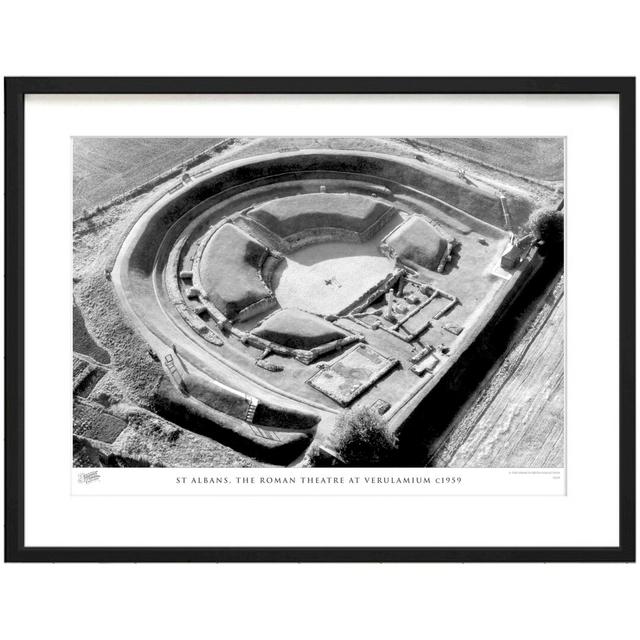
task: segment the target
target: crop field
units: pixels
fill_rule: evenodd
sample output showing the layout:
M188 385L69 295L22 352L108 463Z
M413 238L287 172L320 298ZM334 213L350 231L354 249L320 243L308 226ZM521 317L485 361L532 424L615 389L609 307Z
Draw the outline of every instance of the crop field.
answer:
M84 138L74 138L73 147L73 210L74 218L78 216L84 208L90 209L119 195L174 167L182 161L220 142L223 138Z
M495 167L504 169L516 174L544 181L562 181L564 177L564 138L429 138L428 143L449 151Z
M449 436L432 460L432 466L463 467L526 467L555 468L564 466L564 327L565 309L562 282L555 289L527 331L488 382L484 390L471 404L451 430Z

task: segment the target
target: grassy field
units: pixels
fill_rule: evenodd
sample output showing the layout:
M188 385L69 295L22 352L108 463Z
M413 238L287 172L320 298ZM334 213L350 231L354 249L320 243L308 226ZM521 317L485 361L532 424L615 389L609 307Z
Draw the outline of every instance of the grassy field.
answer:
M100 346L96 342L87 330L83 316L78 306L74 303L73 308L73 350L78 353L86 355L101 364L110 364L110 359L109 353Z
M73 208L74 218L85 208L90 209L111 199L120 194L141 184L222 140L222 138L132 138L104 137L100 138L78 137L73 140Z
M505 169L515 174L547 181L560 181L564 179L564 139L557 137L547 138L439 138L421 139L424 143L433 144L447 150L499 168Z

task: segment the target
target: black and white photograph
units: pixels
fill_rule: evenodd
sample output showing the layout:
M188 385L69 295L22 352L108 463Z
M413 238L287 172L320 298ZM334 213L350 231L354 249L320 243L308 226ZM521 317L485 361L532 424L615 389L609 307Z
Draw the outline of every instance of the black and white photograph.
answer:
M632 315L633 209L632 81L622 78L335 79L151 78L18 78L8 81L7 277L8 399L9 547L12 557L136 561L412 562L626 560L631 557L633 448Z
M565 218L565 137L136 137L74 136L71 141L73 170L73 425L73 467L263 468L364 467L476 469L565 469ZM606 296L596 305L606 309Z
M325 640L330 636L370 640L531 640L627 638L638 628L637 501L637 21L630 3L487 2L299 3L113 2L105 4L20 1L2 7L4 186L4 329L3 546L0 579L1 637L78 640L128 639Z

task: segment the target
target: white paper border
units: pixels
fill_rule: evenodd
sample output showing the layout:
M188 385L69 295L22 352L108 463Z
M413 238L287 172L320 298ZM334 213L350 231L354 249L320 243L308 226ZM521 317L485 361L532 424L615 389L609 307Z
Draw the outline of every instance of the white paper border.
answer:
M618 545L618 288L614 278L618 252L618 103L614 96L27 96L25 113L26 219L25 313L26 317L25 392L25 540L27 545L178 545L312 545L577 546ZM69 135L348 135L440 136L453 135L560 135L568 138L567 393L569 490L567 497L313 497L129 497L71 497L69 484L71 408L68 377L71 348L70 250L71 223ZM594 291L606 292L606 304L593 309ZM593 335L603 336L606 328L606 345L599 343Z

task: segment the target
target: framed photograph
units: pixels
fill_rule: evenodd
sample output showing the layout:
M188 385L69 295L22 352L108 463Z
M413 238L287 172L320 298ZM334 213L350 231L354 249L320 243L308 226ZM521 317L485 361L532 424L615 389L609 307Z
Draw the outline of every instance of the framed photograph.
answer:
M635 553L635 78L5 78L6 561L561 562L633 562Z

